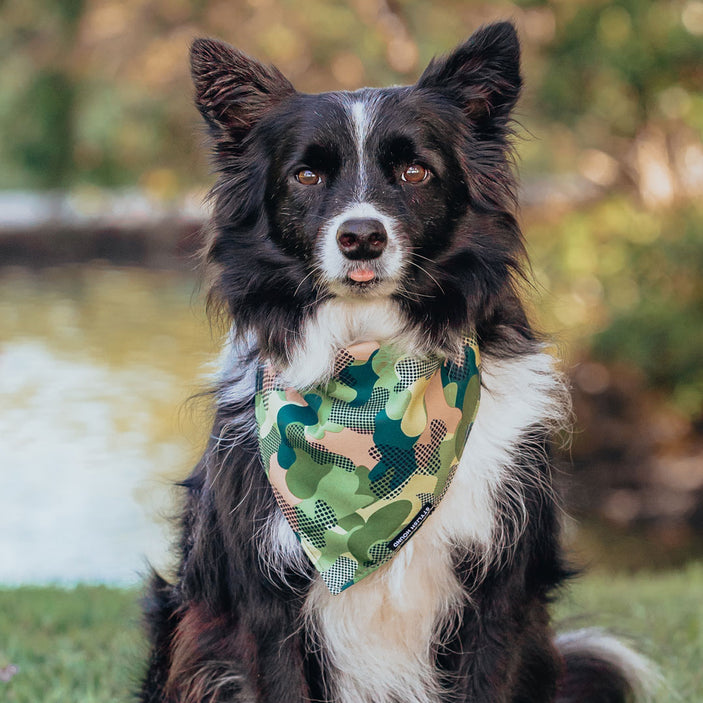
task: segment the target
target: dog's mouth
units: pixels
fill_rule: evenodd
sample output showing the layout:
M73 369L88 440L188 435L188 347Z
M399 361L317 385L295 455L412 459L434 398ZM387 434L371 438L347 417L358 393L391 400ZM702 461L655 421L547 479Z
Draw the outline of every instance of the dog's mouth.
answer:
M380 282L382 280L373 268L365 266L359 266L349 271L346 276L346 282L350 285L363 288L368 287Z
M337 285L331 287L339 289L338 293L356 295L377 295L390 294L395 287L395 281L389 276L384 266L379 263L367 261L359 261L349 266L337 280Z
M326 277L325 284L328 290L334 295L344 297L358 297L391 295L395 290L397 283L394 276L390 276L382 264L370 261L361 261L350 263L334 277Z

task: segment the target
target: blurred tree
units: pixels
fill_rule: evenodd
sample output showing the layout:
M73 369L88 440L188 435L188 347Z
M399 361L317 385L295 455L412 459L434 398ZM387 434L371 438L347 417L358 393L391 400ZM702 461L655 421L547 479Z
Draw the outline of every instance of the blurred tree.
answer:
M588 147L591 151L580 159L581 172L604 185L612 185L618 177L636 184L644 204L650 206L666 205L691 190L694 179L696 195L702 192L703 150L700 145L703 129L703 3L698 0L679 2L640 0L619 0L615 2L586 2L539 3L552 6L556 17L556 37L545 50L546 68L538 91L540 112L543 118L567 128L573 144L569 154ZM614 169L607 155L615 159L621 170ZM599 160L593 149L604 151Z
M85 0L52 0L33 8L42 18L32 26L28 21L31 13L9 11L10 18L16 20L15 34L3 42L4 52L25 53L34 62L26 81L10 97L10 106L5 113L6 121L3 131L9 137L8 156L20 165L20 173L30 175L30 184L46 188L56 188L68 185L72 180L75 165L74 156L77 78L68 58L85 8Z

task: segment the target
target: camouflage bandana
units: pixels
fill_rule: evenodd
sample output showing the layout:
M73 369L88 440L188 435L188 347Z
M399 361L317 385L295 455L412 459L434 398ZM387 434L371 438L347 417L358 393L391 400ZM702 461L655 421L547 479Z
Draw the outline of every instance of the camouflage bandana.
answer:
M475 338L465 338L462 353L454 359L399 357L390 346L367 343L356 344L337 353L333 377L326 385L301 392L285 386L269 366L259 369L255 405L260 449L264 467L278 503L306 553L333 594L341 592L386 563L422 524L442 499L453 476L478 409L479 397L479 354Z

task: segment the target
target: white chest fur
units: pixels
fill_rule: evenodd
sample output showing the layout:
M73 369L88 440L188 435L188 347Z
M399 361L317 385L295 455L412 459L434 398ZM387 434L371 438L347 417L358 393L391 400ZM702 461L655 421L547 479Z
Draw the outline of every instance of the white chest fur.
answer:
M535 427L560 423L565 410L563 387L551 356L543 352L504 361L482 356L482 393L478 413L456 474L441 504L391 561L339 595L331 595L320 578L315 581L306 600L305 615L309 629L315 634L326 660L325 673L338 703L391 703L400 691L406 703L439 703L440 687L432 661L439 633L445 630L469 596L455 575L451 558L456 548L471 549L481 554L485 564L511 545L507 544L502 514L519 523L509 533L518 533L525 515L522 494L524 478L520 476L514 454ZM310 324L285 376L294 387L310 385L331 372L335 349L361 339L393 339L413 350L413 335L404 330L394 309L379 300L366 306L338 304L324 308ZM262 534L261 555L264 567L280 573L306 558L285 519L278 514Z

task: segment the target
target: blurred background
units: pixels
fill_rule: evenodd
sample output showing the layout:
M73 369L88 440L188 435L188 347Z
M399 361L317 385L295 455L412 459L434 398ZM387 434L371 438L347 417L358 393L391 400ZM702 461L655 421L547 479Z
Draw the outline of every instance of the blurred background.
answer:
M508 18L515 20L523 41L526 90L518 109L522 221L534 267L533 309L537 323L555 339L573 384L577 425L559 477L565 491L569 536L579 562L620 569L679 566L703 552L703 1L687 0L472 2L465 0L355 0L349 2L274 0L1 0L0 13L0 584L91 581L134 584L147 558L164 565L172 481L186 476L209 431L207 405L186 400L203 388L220 339L205 320L194 258L206 214L201 201L212 181L186 63L189 43L197 35L217 36L282 69L301 91L316 91L413 82L432 55L448 50L484 22Z

